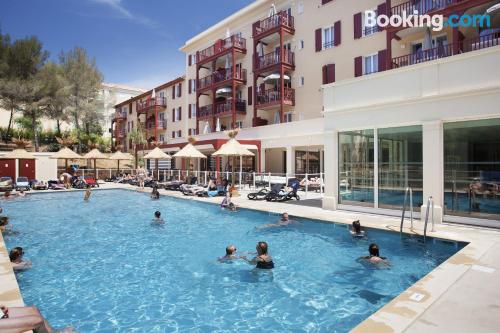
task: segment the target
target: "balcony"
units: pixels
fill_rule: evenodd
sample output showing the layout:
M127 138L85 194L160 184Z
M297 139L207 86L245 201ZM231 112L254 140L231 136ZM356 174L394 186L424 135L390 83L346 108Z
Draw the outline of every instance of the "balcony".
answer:
M115 112L113 116L112 115L112 120L117 121L125 120L127 117L127 113L125 112Z
M200 92L212 88L214 88L220 85L228 83L233 80L235 80L241 84L246 84L247 77L247 73L245 69L238 68L233 74L232 68L226 68L215 72L205 77L198 80L197 89Z
M122 130L115 130L115 137L119 139L124 138L126 136L125 133L125 129L120 129Z
M155 125L157 125L156 128L159 129L166 129L166 125L167 125L165 120L159 120L157 124L156 124L154 120L151 120L147 122L147 124L146 128L149 130L155 129Z
M256 102L257 106L262 109L275 106L280 105L281 101L281 91L273 88L257 93ZM285 87L284 92L284 104L293 106L295 103L295 91L291 88Z
M197 64L205 63L214 59L226 53L233 48L242 53L246 53L246 39L241 37L237 35L232 36L224 39L217 40L214 44L207 48L196 53Z
M223 102L217 103L215 105L215 116L218 117L231 116L234 102L233 100L228 100ZM238 100L240 99L236 100L236 113L242 114L246 114L246 101L244 100Z
M478 50L500 45L500 33L497 32L481 36L471 39L461 41L457 44L453 43L436 47L431 49L419 51L419 52L398 57L392 59L391 65L391 69L404 67L416 64L439 59L459 54Z
M429 13L446 8L447 7L456 3L466 1L464 0L411 0L392 7L391 8L391 14L403 16L404 11L407 15L413 15L414 11L417 11L421 15Z
M278 31L282 28L289 33L294 34L294 17L286 11L281 11L276 14L259 21L255 22L252 27L253 37L256 41Z
M212 117L213 115L213 111L212 113L213 107L212 109L212 104L208 104L210 105L203 106L199 108L198 112L197 117L199 120L208 119Z
M255 71L263 71L272 67L276 65L282 64L287 66L293 69L295 66L295 61L294 52L288 50L284 50L283 55L283 62L281 59L281 55L279 51L274 51L264 55L260 56L256 56L254 59L254 65Z
M166 98L164 97L155 97L154 99L150 98L144 101L137 101L136 104L136 112L139 113L146 112L151 108L157 107L164 108L166 107Z

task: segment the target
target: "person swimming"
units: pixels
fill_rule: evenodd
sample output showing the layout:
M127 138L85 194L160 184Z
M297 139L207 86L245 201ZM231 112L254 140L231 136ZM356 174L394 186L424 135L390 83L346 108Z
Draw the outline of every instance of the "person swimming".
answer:
M268 224L263 225L258 228L269 228L286 226L292 224L297 223L296 221L290 220L289 215L287 212L285 212L281 215L281 219L276 223Z
M26 194L23 189L20 189L18 193L17 194L18 196L23 197L26 195Z
M389 265L389 264L388 260L384 257L380 256L380 253L378 245L374 243L370 244L368 249L369 253L369 256L366 256L359 258L367 262L374 264L382 264Z
M151 195L150 194L151 199L159 199L160 195L159 190L158 192L158 187L155 185L152 190Z
M355 237L364 237L365 233L365 232L361 230L361 225L359 220L357 220L352 222L352 228L350 231L351 235L352 235Z
M5 216L1 216L0 219L0 231L3 232L7 230L10 226L8 226L9 222L9 218Z
M15 247L10 251L9 256L10 260L12 264L12 268L16 271L17 270L24 270L32 267L32 265L31 261L29 261L23 260L24 250L20 247Z
M91 194L92 193L90 185L87 185L84 196L84 201L89 201Z
M235 246L233 245L228 245L226 248L226 252L225 256L219 257L218 260L220 262L229 262L238 258L235 253L236 253L237 250Z
M259 241L256 246L257 254L257 256L250 260L245 256L240 257L249 263L249 264L256 265L255 267L259 269L272 269L275 267L273 261L272 257L268 254L268 245L267 243L263 241Z
M162 219L161 215L161 212L159 211L155 211L154 216L152 223L153 224L163 224L166 222Z

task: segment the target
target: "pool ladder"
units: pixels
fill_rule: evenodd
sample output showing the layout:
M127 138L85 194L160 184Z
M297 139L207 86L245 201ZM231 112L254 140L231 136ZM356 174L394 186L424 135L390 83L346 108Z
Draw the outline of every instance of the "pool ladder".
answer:
M402 210L402 214L400 228L400 233L402 233L403 229L403 225L405 217L405 213L407 208L408 196L409 196L410 213L410 217L411 225L410 230L413 230L413 193L411 188L407 187L405 190L404 202Z
M431 211L432 217L432 227L431 232L433 232L435 231L434 226L435 226L434 217L434 201L432 196L429 196L427 203L425 219L424 232L424 242L426 239L427 226L428 224L429 212L430 206L432 209L432 213Z

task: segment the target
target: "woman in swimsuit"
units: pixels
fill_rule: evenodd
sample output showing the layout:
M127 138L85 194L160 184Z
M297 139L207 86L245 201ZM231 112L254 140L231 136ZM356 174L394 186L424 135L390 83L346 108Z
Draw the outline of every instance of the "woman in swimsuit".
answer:
M139 186L142 190L144 187L144 183L146 179L147 176L146 171L141 165L137 170L137 179L139 183Z
M373 264L384 264L388 266L389 266L389 263L385 257L380 256L379 248L377 244L373 243L369 245L369 256L361 257L360 259Z
M247 261L249 264L256 265L256 268L263 269L272 269L274 268L274 264L272 258L268 253L268 245L265 241L260 241L259 243L258 241L256 248L257 252L257 256L250 260L243 256L241 258Z

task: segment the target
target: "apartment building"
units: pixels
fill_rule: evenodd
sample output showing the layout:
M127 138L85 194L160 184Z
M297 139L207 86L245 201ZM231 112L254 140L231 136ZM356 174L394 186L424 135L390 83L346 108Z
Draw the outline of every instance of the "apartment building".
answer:
M475 163L476 170L460 170L466 175L444 184L443 177L434 177L444 164L434 165L433 170L425 167L427 161L443 157L441 137L428 136L423 123L428 113L418 109L395 111L391 118L383 117L384 105L394 100L410 101L442 93L441 79L450 74L450 88L458 81L463 95L496 86L497 71L500 20L498 12L491 14L491 25L488 29L448 26L438 32L427 28L407 28L364 26L364 16L368 9L380 15L402 14L417 11L421 14L442 14L446 20L453 14L483 14L495 7L500 1L474 0L306 0L258 0L190 39L179 49L186 54L186 69L181 95L183 103L178 117L172 112L172 119L179 119L168 132L181 131L166 137L161 146L165 151L176 151L185 144L188 136L196 134L198 148L209 156L226 141L224 129L241 128L238 137L256 156L243 161L243 169L286 174L325 174L326 184L324 207L332 209L343 208L400 215L406 186L414 189L415 211L425 210L428 196L433 196L436 216L443 217L451 206L469 207L467 214L459 209L461 215L482 219L500 216L500 195L486 194L495 201L477 202L475 191L453 191L453 203L447 203L438 185L456 188L458 182L473 188L470 179L494 178L500 167L491 162L497 153L490 143L485 159L491 164L479 174L479 164ZM489 119L500 111L488 103L486 112L473 107L469 109L467 119ZM211 170L226 170L227 161L210 158L200 167ZM461 66L471 66L468 71L484 74L469 83ZM439 115L440 107L425 105L435 116ZM440 155L427 154L431 148L441 151ZM397 132L406 119L409 127ZM489 142L499 142L492 133ZM434 70L421 70L422 66L431 66ZM397 76L403 72L412 73L407 76ZM393 78L388 83L381 78ZM380 125L388 129L379 131ZM452 72L441 72L445 68Z

